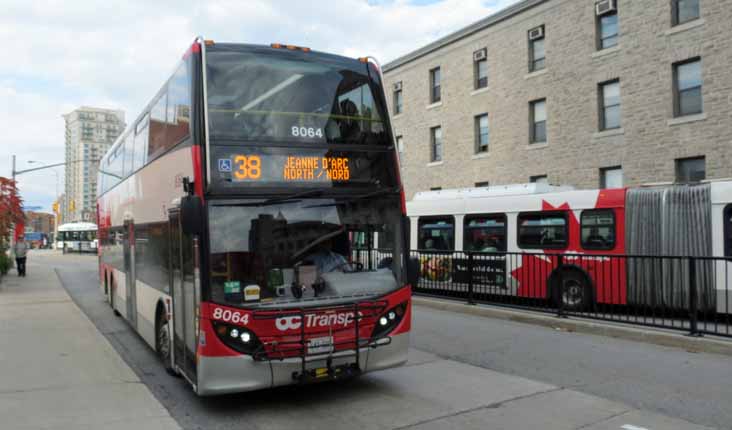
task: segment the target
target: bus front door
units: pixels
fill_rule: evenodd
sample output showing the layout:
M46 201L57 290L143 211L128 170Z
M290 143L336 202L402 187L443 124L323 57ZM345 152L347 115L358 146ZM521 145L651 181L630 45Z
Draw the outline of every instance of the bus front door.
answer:
M173 350L175 366L179 369L192 384L196 385L196 353L198 341L198 315L197 311L200 301L200 296L198 292L198 285L195 281L194 257L197 251L196 242L191 236L182 231L180 223L180 213L177 209L169 212L171 282L171 289L173 304Z
M123 247L125 275L126 280L125 284L126 288L126 313L127 319L133 328L137 329L137 314L136 291L136 279L134 255L134 246L135 242L134 225L130 220L126 220L124 224Z

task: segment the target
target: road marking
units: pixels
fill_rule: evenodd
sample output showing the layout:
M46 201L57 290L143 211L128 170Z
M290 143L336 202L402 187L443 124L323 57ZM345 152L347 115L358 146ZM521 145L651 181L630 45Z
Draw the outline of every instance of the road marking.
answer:
M641 427L639 427L632 425L626 424L622 426L621 429L628 430L649 430L649 429Z

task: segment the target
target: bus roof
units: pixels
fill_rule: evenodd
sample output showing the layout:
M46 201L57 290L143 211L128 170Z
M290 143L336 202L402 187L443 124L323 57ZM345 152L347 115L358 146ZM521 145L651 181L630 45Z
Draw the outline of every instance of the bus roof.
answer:
M79 222L75 223L69 223L63 224L58 227L58 231L86 231L97 230L97 225L93 223L83 222Z

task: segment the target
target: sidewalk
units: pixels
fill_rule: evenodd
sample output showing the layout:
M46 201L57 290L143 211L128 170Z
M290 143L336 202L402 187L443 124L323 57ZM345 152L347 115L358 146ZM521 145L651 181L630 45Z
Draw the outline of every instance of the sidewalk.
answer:
M28 277L18 278L14 269L0 283L0 414L3 430L19 429L178 429L179 427L165 408L161 405L70 298L60 284L51 264L54 251L31 251L28 260Z

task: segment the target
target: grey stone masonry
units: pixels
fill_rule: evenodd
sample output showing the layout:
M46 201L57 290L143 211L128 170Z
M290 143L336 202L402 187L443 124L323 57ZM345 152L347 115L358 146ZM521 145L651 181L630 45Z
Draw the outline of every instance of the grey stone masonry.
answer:
M486 24L423 49L384 65L387 99L393 110L393 83L402 82L403 113L391 117L395 135L403 138L402 168L408 199L416 192L436 187L450 188L471 186L488 180L492 185L528 182L531 176L547 175L549 182L585 188L599 188L601 168L622 166L624 186L675 181L675 159L705 156L706 179L732 178L732 3L728 0L700 0L700 18L673 27L671 0L617 0L619 35L617 46L598 51L595 0L525 0L509 14L499 13L501 19L485 20ZM674 118L674 63L698 57L701 61L703 114ZM621 128L600 132L600 83L617 79L620 83ZM546 69L529 74L529 29L545 26ZM530 101L546 99L546 144L530 144ZM488 88L474 90L473 52L487 47ZM486 113L489 117L490 141L487 153L476 154L474 116ZM442 126L443 161L430 164L430 127ZM429 69L441 67L442 102L430 105Z

